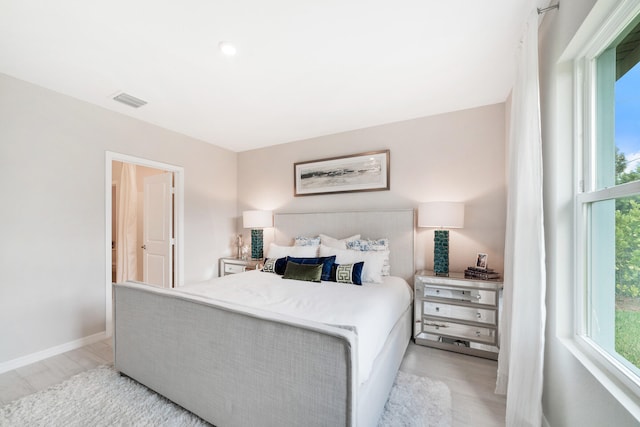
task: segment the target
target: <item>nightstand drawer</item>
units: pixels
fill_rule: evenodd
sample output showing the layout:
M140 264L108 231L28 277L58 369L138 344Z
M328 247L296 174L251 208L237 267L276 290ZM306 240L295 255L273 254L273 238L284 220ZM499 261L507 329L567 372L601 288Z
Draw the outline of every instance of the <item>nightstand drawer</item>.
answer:
M446 299L454 301L462 301L477 304L491 306L496 306L496 292L492 290L468 289L450 288L442 286L438 287L426 286L424 288L424 297L429 297Z
M477 326L466 325L424 317L422 320L422 331L426 333L478 342L490 345L497 345L497 336L496 329Z
M235 274L258 268L261 264L260 265L260 260L246 260L235 258L220 258L219 263L219 276Z
M496 310L484 309L485 308L460 306L430 301L423 301L423 315L444 317L453 319L476 322L494 326L497 325L497 319Z
M241 265L225 263L224 266L224 273L227 274L232 274L241 273L245 271L246 271L247 267L245 265Z

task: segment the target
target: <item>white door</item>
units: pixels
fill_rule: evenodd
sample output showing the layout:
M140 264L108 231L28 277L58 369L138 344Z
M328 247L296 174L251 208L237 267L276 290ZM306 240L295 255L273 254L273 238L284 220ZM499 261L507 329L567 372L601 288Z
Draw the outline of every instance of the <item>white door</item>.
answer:
M148 284L169 288L173 286L172 233L173 213L172 188L172 173L165 173L144 178L143 227L143 281Z

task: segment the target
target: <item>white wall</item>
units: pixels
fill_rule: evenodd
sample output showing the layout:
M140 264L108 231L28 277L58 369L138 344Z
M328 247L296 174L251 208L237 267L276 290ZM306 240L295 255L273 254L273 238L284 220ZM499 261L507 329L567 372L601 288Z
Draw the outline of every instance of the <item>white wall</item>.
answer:
M347 132L240 153L238 159L238 187L239 211L247 209L267 209L283 212L301 212L339 210L360 210L384 208L416 208L421 201L462 201L466 202L465 229L450 231L450 271L460 271L474 263L477 252L489 253L489 266L503 272L505 217L506 213L505 156L505 118L504 103L490 106L417 119ZM390 178L391 190L387 191L294 197L293 166L295 162L319 159L389 148L391 157ZM416 268L433 268L433 229L417 229ZM265 240L269 239L270 232L265 232ZM247 243L250 236L245 232Z
M558 63L560 56L596 2L592 0L562 0L560 10L548 12L540 30L540 70L544 173L544 191L547 263L547 319L543 403L543 411L550 426L637 426L638 422L622 406L583 366L566 347L561 340L570 336L574 317L572 288L574 281L572 270L573 250L572 213L573 168L572 133L573 119L571 111L572 87L572 63Z
M112 151L181 166L185 168L185 282L206 279L214 274L218 257L230 254L230 241L236 229L237 213L236 196L237 154L77 100L7 76L0 74L0 193L3 197L0 219L2 230L0 244L0 364L101 332L105 330L105 151Z

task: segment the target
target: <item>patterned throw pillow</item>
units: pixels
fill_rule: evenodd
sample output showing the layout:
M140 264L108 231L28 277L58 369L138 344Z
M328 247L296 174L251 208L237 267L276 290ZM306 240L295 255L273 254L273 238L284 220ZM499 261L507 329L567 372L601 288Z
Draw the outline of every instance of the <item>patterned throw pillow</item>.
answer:
M331 280L340 283L345 283L349 284L362 285L362 273L364 262L360 262L352 264L334 264L332 267Z
M362 281L365 283L383 283L382 272L384 261L389 255L389 251L365 251L331 248L320 244L320 256L327 256L336 255L336 263L341 264L350 264L363 261L364 265L362 275Z
M278 260L275 258L267 258L264 263L263 270L263 272L275 273L276 261Z
M309 237L299 236L294 238L294 246L319 246L321 241L319 236L317 237Z
M287 257L281 258L266 258L264 262L263 271L264 272L274 273L279 275L283 275L286 267Z
M347 249L353 250L357 250L365 252L380 252L389 250L389 238L382 238L380 239L363 239L353 240L346 243ZM384 261L381 273L382 276L390 276L390 266L389 257L387 256Z

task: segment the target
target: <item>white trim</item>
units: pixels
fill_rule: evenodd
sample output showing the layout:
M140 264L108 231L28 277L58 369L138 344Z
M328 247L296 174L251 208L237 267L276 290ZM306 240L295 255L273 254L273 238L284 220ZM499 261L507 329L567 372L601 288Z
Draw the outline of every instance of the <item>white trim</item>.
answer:
M640 181L633 181L612 187L608 187L603 189L577 195L577 199L578 203L590 203L594 202L614 199L638 194L640 191Z
M590 264L590 246L588 229L590 220L589 203L640 193L640 182L634 182L602 189L596 189L595 165L596 155L593 140L596 134L596 124L594 119L596 115L596 58L610 46L619 36L620 32L632 22L640 12L640 0L600 0L594 7L561 57L560 62L569 61L573 62L573 108L574 118L573 139L575 175L574 212L574 243L575 247L574 272L574 319L573 332L569 338L558 337L563 344L608 392L636 419L640 421L640 381L635 373L601 348L587 337L587 317L590 287L586 270Z
M11 360L0 364L0 374L55 356L76 349L101 341L107 338L107 335L105 331L66 343Z
M608 365L608 361L604 362L604 353L598 351L585 340L580 337L569 339L559 338L563 344L573 355L613 397L616 400L635 418L640 422L640 398L628 388L630 379L612 375Z
M174 210L175 238L176 244L174 274L176 279L174 285L175 287L184 286L184 171L183 167L106 150L105 155L105 262L106 269L105 280L105 320L106 336L110 337L113 332L112 278L111 267L111 211L112 161L119 161L163 170L174 173L175 203Z
M558 62L570 61L575 58L586 57L594 57L613 41L616 38L611 33L612 28L616 29L629 24L631 20L640 10L640 1L636 0L598 0L561 56Z

